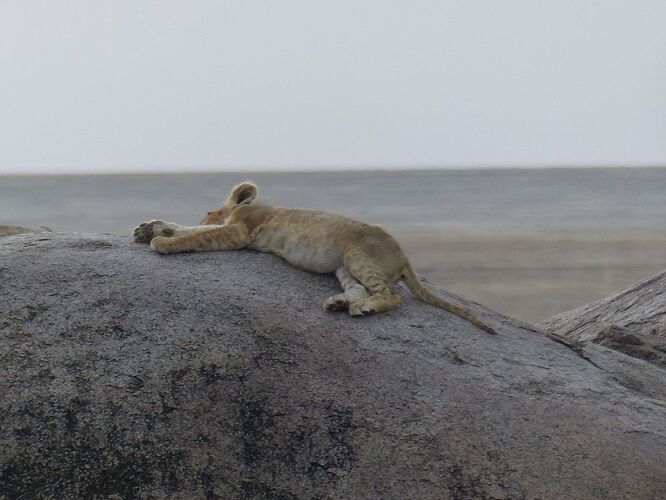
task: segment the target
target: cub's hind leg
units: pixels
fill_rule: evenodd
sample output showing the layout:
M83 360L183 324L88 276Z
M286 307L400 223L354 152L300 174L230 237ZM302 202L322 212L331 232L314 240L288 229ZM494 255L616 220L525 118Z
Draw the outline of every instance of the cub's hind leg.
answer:
M361 254L362 255L350 255L345 259L345 263L354 277L367 289L370 295L351 302L349 305L349 314L353 316L359 316L384 312L397 307L400 303L400 296L394 292L391 288L394 282L394 276L390 275L386 272L369 257Z
M360 284L344 266L337 269L335 274L344 292L328 298L323 302L324 309L330 311L340 311L348 309L350 303L368 297L368 293L364 286Z

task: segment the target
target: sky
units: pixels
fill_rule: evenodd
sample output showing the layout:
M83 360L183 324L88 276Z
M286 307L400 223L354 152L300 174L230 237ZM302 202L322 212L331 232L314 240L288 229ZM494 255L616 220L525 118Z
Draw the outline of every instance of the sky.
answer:
M176 1L172 0L0 0L0 173L130 172L366 168L432 168L666 165L666 2L662 0L403 0Z

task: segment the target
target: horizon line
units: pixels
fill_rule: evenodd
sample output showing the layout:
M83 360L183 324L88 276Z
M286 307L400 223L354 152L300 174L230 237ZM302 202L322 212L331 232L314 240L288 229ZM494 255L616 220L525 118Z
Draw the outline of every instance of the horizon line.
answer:
M27 169L27 171L16 170L0 171L0 176L25 176L112 175L161 175L234 174L252 173L256 174L279 173L335 173L437 171L495 171L504 170L508 171L523 170L580 170L661 169L666 168L666 164L655 164L636 165L616 164L595 164L567 165L563 164L543 165L508 165L448 166L426 165L410 167L403 165L391 165L339 166L323 165L318 167L279 166L267 167L253 166L237 167L197 167L190 169L181 167L109 169L101 169L94 171L88 171L76 168L66 168L60 171L36 170Z

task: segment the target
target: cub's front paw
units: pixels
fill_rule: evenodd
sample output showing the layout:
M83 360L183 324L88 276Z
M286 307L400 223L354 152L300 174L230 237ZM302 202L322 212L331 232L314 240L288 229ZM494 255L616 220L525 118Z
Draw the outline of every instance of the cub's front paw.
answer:
M161 254L174 253L171 248L169 238L162 236L156 236L150 241L150 245L153 250Z
M175 235L175 225L161 220L153 220L148 222L144 222L134 229L133 234L135 241L141 243L149 243L155 236L162 236L169 237Z

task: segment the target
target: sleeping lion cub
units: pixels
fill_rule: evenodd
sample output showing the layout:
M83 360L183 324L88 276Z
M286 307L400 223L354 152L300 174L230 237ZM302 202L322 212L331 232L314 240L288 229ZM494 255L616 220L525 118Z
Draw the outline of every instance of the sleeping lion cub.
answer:
M397 281L403 280L418 299L437 306L463 318L486 332L495 333L493 329L477 318L472 312L436 296L423 287L398 243L380 227L344 217L310 209L273 207L252 203L257 195L257 186L247 182L234 187L222 208L210 211L199 226L183 226L158 220L143 223L134 230L135 242L150 243L151 248L162 254L198 251L231 250L246 248L276 254L298 268L319 273L335 273L344 292L328 298L322 303L325 309L331 311L347 310L353 316L384 312L399 305L401 297L391 289Z

